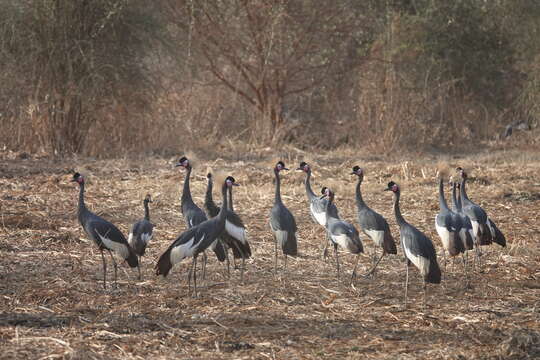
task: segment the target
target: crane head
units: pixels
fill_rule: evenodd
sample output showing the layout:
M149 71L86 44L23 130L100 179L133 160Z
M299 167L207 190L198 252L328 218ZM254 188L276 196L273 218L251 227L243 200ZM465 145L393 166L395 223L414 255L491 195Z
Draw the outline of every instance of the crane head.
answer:
M391 180L388 184L386 189L384 190L387 191L391 191L395 193L399 192L399 188L398 184L392 181Z
M353 174L359 176L363 176L363 169L361 168L357 165L352 168L351 176Z
M84 182L84 178L80 173L76 172L73 176L71 181L74 182L78 182L76 183L83 184Z
M227 176L226 180L225 178L225 184L228 186L226 187L239 186L241 185L237 183L236 182L233 176Z
M299 166L296 170L302 171L306 172L306 173L310 171L310 167L309 166L306 162L302 161L299 165Z
M180 158L176 164L177 167L183 167L187 169L189 166L189 160L184 156Z
M278 161L275 167L275 170L278 172L284 170L289 170L289 169L285 167L285 165L283 161Z

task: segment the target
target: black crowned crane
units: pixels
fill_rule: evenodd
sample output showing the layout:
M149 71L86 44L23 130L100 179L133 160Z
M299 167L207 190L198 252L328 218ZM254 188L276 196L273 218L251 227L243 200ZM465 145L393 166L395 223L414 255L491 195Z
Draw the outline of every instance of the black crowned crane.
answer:
M84 197L85 178L80 174L76 172L73 176L72 181L79 184L78 220L88 237L94 241L100 250L103 264L103 285L106 289L106 273L107 267L105 257L103 253L104 250L108 251L111 257L114 267L114 281L117 282L117 264L112 253L116 253L127 262L130 267L134 268L138 266L138 260L136 255L123 234L116 226L88 210L85 204Z
M312 218L314 222L326 228L326 207L328 200L324 198L321 198L314 193L311 187L310 181L311 175L311 167L305 162L301 162L296 170L302 171L306 173L305 184L306 193L308 198L310 209L310 213ZM338 210L334 204L330 204L331 212L339 218ZM326 237L322 246L326 249L327 241ZM324 252L323 256L326 260L326 252Z
M456 190L459 185L456 181L451 181L452 189L452 211L457 214L460 218L462 227L459 233L460 238L464 246L464 252L463 254L465 267L467 263L468 252L466 252L474 249L474 236L472 224L469 218L463 213L462 208L461 202L456 195Z
M277 273L278 251L278 246L281 248L284 256L285 270L287 270L287 256L297 256L297 240L296 235L297 227L296 222L292 214L282 202L280 191L280 171L288 170L283 162L279 161L274 168L275 180L275 195L274 204L271 210L269 224L274 236L275 242L275 257L274 272Z
M146 248L149 242L153 236L153 229L154 225L150 221L149 203L152 202L150 193L149 195L148 193L143 201L143 203L145 214L144 218L138 221L134 224L128 236L128 242L137 256L138 256L139 265L138 266L139 276L139 280L141 279L141 275L140 268L141 258L145 253Z
M358 181L356 187L356 202L358 214L358 222L364 234L366 234L373 242L376 247L382 247L382 253L379 259L373 259L376 261L372 269L368 273L367 275L373 274L378 264L386 254L397 254L397 250L396 245L388 224L384 217L373 210L364 202L361 191L361 186L364 176L363 169L358 166L354 166L351 174L358 176ZM374 256L376 253L376 248L374 248Z
M198 207L194 202L191 195L190 186L190 177L192 169L192 166L189 160L185 157L181 157L176 165L178 167L182 167L186 169L186 173L181 200L181 211L186 222L187 227L190 228L207 220L207 217L203 210ZM226 259L226 253L222 243L216 239L216 241L210 245L210 249L214 252L218 260L223 263ZM206 272L206 266L207 258L205 252L203 255L203 279Z
M465 185L467 178L467 173L462 168L458 167L457 169L461 177L460 192L460 200L463 208L463 212L470 218L473 227L473 231L478 245L488 245L494 242L503 247L507 246L505 237L492 220L489 218L484 210L469 199L466 190Z
M405 221L401 213L399 204L400 198L400 188L395 182L391 181L385 191L392 191L394 194L394 204L393 204L395 216L400 229L400 235L401 245L406 258L405 304L407 301L408 279L408 269L411 262L418 268L423 279L424 300L425 305L426 293L426 283L440 284L441 280L441 271L437 261L436 251L432 242L428 237L416 228Z
M446 268L446 252L448 252L449 256L454 257L466 251L462 240L460 236L463 226L462 219L458 214L449 209L449 208L444 195L444 180L442 174L439 178L439 204L440 210L435 219L435 227L443 246L443 256L445 259L445 270Z
M197 295L196 271L198 254L202 253L224 232L227 212L227 189L232 186L238 186L233 177L228 176L222 184L222 195L223 201L222 206L217 216L203 222L190 228L177 237L177 238L160 257L155 267L156 275L162 275L166 277L173 266L189 256L193 258L188 277L188 285L191 286L191 278L193 278L194 286L194 295Z
M357 257L351 278L351 283L355 276L359 258L359 254L363 252L363 245L360 239L357 229L349 223L340 219L334 211L332 205L334 202L334 192L330 189L324 186L321 191L323 195L320 197L322 198L326 197L328 201L325 208L326 228L329 240L331 241L334 248L336 263L337 277L340 278L340 270L338 250L338 246L351 253L357 255Z
M228 190L229 197L228 204L228 210L226 216L225 231L220 236L220 240L232 250L233 254L233 259L242 259L241 276L241 281L243 281L243 276L245 261L246 259L251 257L251 250L246 231L245 226L240 217L234 212L232 202L232 186ZM208 215L212 217L219 215L220 207L215 204L212 194L213 186L213 178L211 172L207 174L207 180L208 180L204 206Z
M456 181L451 181L452 189L452 210L461 218L462 222L462 226L461 230L459 234L464 246L465 250L474 250L474 236L472 224L469 218L463 213L462 206L461 202L456 195L456 190L459 185Z

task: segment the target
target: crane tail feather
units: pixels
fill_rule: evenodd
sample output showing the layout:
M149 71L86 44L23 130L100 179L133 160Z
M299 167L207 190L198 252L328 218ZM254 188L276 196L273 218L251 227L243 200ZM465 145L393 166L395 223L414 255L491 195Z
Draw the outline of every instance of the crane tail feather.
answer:
M441 280L441 271L437 261L434 257L433 259L430 259L429 269L427 274L425 276L425 281L429 283L438 284L440 284Z
M170 271L172 267L171 256L171 250L170 248L162 254L159 259L155 267L155 271L156 275L163 275L163 277L166 277Z

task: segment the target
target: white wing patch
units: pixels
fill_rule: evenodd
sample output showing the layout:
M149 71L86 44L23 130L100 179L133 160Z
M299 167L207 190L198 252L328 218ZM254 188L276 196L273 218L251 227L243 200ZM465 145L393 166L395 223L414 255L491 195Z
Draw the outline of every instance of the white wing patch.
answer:
M344 249L348 250L355 253L356 247L351 238L344 234L339 234L341 235L331 235L331 238L333 242L334 242Z
M497 237L496 236L494 227L492 226L492 222L488 217L486 223L488 227L493 238Z
M185 243L175 247L171 251L170 258L173 265L179 262L185 258L193 256L195 252L199 245L193 246L195 239L194 237ZM199 243L203 240L205 235L203 235Z
M230 222L230 221L226 220L225 225L225 229L228 234L232 237L236 239L244 244L246 244L247 240L247 233L244 227L237 226Z
M124 244L113 241L107 237L107 234L103 235L100 234L96 228L95 231L98 235L101 241L106 248L115 252L119 254L123 259L127 259L129 256L129 252L128 247Z
M147 245L152 238L153 236L153 234L146 233L142 233L140 236L140 240L145 244ZM129 233L128 240L129 245L132 247L134 247L134 243L136 238L133 235L133 233Z
M424 257L419 255L415 255L407 248L405 248L405 255L419 270L423 277L424 276L429 272L430 260Z
M280 246L281 246L286 243L286 242L288 238L288 232L284 230L276 230L278 231L274 231L274 232L276 239L276 240Z
M382 247L384 242L384 236L385 232L381 230L371 230L363 229L363 232L370 238L371 238L375 245Z
M151 239L152 239L153 235L154 234L146 233L142 233L140 237L142 242L146 244L148 244Z
M478 222L471 219L471 223L473 228L472 230L473 230L474 237L477 241L479 238L479 224Z
M450 245L450 238L452 238L454 233L447 230L446 227L437 225L437 223L435 223L436 230L438 234L441 239L444 250L448 250Z
M462 228L459 233L459 236L465 246L467 243L467 232L468 230L464 228Z
M326 226L326 213L324 212L316 212L316 211L312 202L310 205L310 209L311 213L319 224L323 226Z

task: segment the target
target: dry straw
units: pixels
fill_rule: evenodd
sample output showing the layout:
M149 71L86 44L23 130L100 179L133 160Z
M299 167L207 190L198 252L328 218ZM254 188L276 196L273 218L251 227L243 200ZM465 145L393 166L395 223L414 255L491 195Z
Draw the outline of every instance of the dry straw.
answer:
M153 159L139 171L124 175L130 164L120 159L112 169L106 162L87 159L73 163L56 163L45 160L17 162L3 160L0 181L0 271L5 280L0 282L0 335L4 358L56 358L68 356L90 358L339 358L343 357L375 359L402 357L405 352L416 358L432 358L444 353L447 358L537 358L540 333L536 305L540 300L535 281L539 274L535 266L540 255L533 225L540 210L530 183L538 183L538 161L513 165L469 158L460 161L478 174L489 174L492 185L478 183L468 192L472 199L478 199L507 237L510 251L493 246L483 248L483 272L472 272L470 287L464 287L462 264L448 263L441 286L429 288L426 309L422 308L422 285L415 270L410 268L409 308L403 308L402 294L405 269L402 254L384 257L375 279L358 278L351 287L348 280L355 258L344 253L340 258L343 280L336 281L334 263L321 260L321 244L325 239L324 229L311 220L303 184L304 174L288 172L281 191L287 206L297 219L300 256L289 260L287 273L273 274L274 245L267 221L273 201L272 170L277 158L239 165L226 162L197 162L196 173L206 175L206 165L243 180L235 195L235 208L249 228L253 257L246 263L245 284L240 284L238 270L233 270L229 281L224 267L209 250L206 280L201 281L201 298L190 298L186 281L189 261L177 264L167 279L159 280L152 271L157 258L185 228L179 201L185 171L170 168L171 160ZM84 176L91 172L94 182L87 187L87 203L126 233L134 220L142 217L141 195L148 192L161 199L151 204L151 219L158 227L142 261L143 282L137 282L137 272L120 265L118 289L101 289L101 258L98 248L84 235L76 219L77 189L65 168L80 169ZM409 181L404 178L401 162L370 161L363 194L367 203L387 218L395 239L400 237L392 211L392 196L382 190L390 179L408 186L403 195L402 210L407 219L433 239L437 238L432 220L438 209L434 182L438 164L408 162ZM320 175L315 186L329 185L335 189L341 216L354 224L356 209L353 195L339 188L353 189L356 179L350 175L351 167L315 158L309 162ZM207 182L199 176L190 183L194 200L201 208ZM361 255L359 273L372 267L370 256ZM370 254L375 247L362 235L366 253ZM421 167L431 182L422 182ZM284 163L293 170L300 161ZM501 194L494 193L495 186L506 190ZM514 173L511 183L505 174Z

